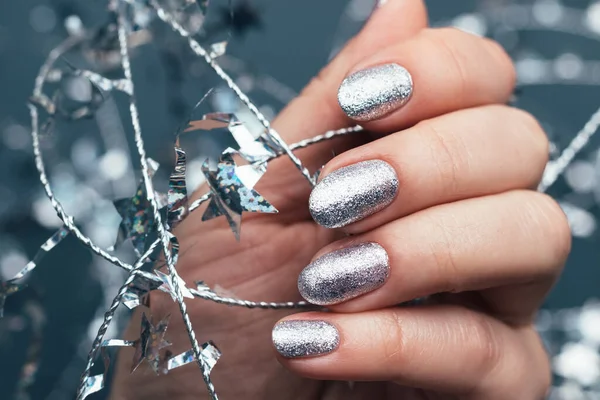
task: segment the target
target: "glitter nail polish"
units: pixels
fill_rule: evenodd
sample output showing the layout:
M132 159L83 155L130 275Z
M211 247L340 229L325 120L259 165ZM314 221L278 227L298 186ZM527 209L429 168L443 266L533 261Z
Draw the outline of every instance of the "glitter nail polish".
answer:
M358 163L341 168L327 175L312 191L309 201L309 210L314 220L319 224L328 228L339 228L361 220L387 207L395 198L398 190L399 182L395 171L387 162L379 160L372 160Z
M342 83L338 92L338 102L344 112L351 118L357 121L370 121L379 119L404 106L409 100L413 91L413 82L410 73L403 67L394 63L390 63L361 70L349 75Z
M272 338L275 348L283 357L290 358L305 357L323 355L334 351L339 345L340 340L338 331L335 326L325 321L319 320L286 320L276 324L272 332Z
M301 295L311 303L319 305L332 305L341 303L373 291L382 286L389 276L389 261L387 253L383 247L376 243L368 242L332 252L321 256L306 267L301 273L298 280L298 287Z

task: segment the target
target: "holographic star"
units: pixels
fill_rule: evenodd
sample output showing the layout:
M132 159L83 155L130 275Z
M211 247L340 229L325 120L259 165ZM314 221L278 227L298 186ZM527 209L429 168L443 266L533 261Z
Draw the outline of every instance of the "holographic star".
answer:
M9 296L20 291L25 288L25 284L14 283L14 281L0 282L0 318L3 318L5 300Z
M242 212L276 213L279 211L257 192L252 189L263 173L250 165L242 166L236 165L231 154L224 153L219 161L216 171L209 169L208 162L204 163L202 170L211 189L212 195L210 202L202 218L205 221L221 216L225 216L238 241L240 239L241 219Z
M172 297L173 301L177 301L177 296L173 287L173 281L171 278L171 276L160 271L156 270L155 273L161 280L163 283L158 289L168 294ZM186 286L185 282L180 277L176 277L178 284L183 297L194 299L194 296Z
M170 315L168 315L155 326L148 318L144 312L142 315L140 338L135 341L133 346L135 349L131 372L133 373L145 359L149 363L154 372L158 375L161 371L161 363L160 350L171 345L164 337L168 326Z
M152 215L152 209L147 197L144 183L140 182L134 197L114 201L115 208L122 218L114 249L127 239L130 239L138 255L144 253L147 236L154 227L154 219ZM152 177L158 168L158 163L148 158L148 174Z
M123 304L130 310L141 305L149 306L149 293L153 290L158 289L161 284L151 280L147 279L140 278L136 278L132 284L129 287L123 297Z
M266 162L278 153L279 147L268 135L264 134L255 137L245 123L241 122L235 114L227 113L210 113L203 116L201 120L190 121L188 127L184 132L189 132L199 130L210 131L216 129L227 129L237 143L239 150L232 151L238 153L251 164L255 166L261 166L262 171L266 170Z

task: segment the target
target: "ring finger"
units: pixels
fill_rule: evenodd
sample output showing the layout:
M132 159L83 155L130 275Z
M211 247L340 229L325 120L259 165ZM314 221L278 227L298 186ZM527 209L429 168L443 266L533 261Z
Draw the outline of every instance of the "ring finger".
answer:
M466 292L483 290L481 294L486 306L501 318L512 322L527 323L559 273L569 251L570 235L568 224L559 206L547 196L531 191L513 191L437 206L389 223L372 231L331 244L320 252L320 256L301 272L298 283L299 289L304 298L315 304L331 306L336 311L352 312L386 307L421 297L444 292ZM526 285L526 290L519 290L519 285ZM484 290L492 288L491 297Z

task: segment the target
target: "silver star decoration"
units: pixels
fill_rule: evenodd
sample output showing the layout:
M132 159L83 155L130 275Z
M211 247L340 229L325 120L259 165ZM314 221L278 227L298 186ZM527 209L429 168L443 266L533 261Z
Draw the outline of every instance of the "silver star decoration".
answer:
M152 213L152 209L146 193L145 184L141 181L133 197L114 201L115 208L122 218L119 228L116 243L110 250L114 250L116 248L127 239L130 239L137 254L140 255L144 252L147 237L154 227L155 222ZM148 174L152 178L160 166L157 162L149 158L148 160Z
M123 297L123 304L130 310L135 308L141 305L149 306L149 293L153 290L158 289L161 285L157 282L142 278L136 278L133 283L132 283Z
M158 289L170 295L174 301L177 301L177 296L174 290L173 286L173 282L170 275L164 273L160 271L156 270L155 273L161 280L163 283ZM184 281L178 275L177 279L178 285L183 296L184 297L193 299L194 297L193 295L187 287Z
M264 173L266 169L266 163L278 153L279 147L268 135L262 134L256 137L250 131L247 125L239 120L235 114L227 113L211 113L204 115L202 119L189 122L189 125L185 132L200 130L210 131L216 129L227 129L235 140L240 150L231 150L230 152L238 153L246 160L255 166L260 166Z
M160 350L171 345L164 337L168 326L170 315L168 315L156 325L153 325L144 312L142 315L140 338L135 341L133 346L135 350L131 372L133 373L145 359L149 363L154 372L158 375L161 371L161 363Z
M219 161L216 171L209 169L208 161L204 163L202 170L211 189L212 195L210 202L202 218L205 221L221 216L225 216L238 241L240 239L241 219L242 212L278 213L277 209L273 206L253 188L263 172L251 165L241 166L236 165L231 154L224 153Z

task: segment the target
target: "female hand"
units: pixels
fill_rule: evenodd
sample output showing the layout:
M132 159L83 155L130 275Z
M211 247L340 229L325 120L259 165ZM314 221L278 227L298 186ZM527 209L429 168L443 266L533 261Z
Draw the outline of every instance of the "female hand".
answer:
M560 207L550 198L533 190L544 171L548 152L546 135L528 113L504 105L512 94L515 76L510 59L496 43L455 30L427 28L425 6L418 0L390 0L374 12L366 27L274 122L288 144L359 120L367 131L347 138L314 146L298 154L313 169L327 162L317 187L313 191L287 158L274 161L256 189L281 211L278 215L245 215L241 243L237 243L224 219L200 222L202 211L193 214L177 228L182 250L177 270L189 282L203 278L211 286L217 283L244 299L288 301L301 294L312 303L329 307L330 312L249 311L196 300L187 304L199 341L213 339L224 353L211 375L222 399L401 399L535 400L544 398L551 378L547 356L531 321L558 275L570 249L570 231ZM137 372L130 376L131 354L122 350L112 399L196 399L206 394L198 369L188 365L161 377ZM190 347L176 305L163 293L152 294L152 313L155 320L173 314L167 334L175 354ZM398 307L400 303L429 295L426 306ZM127 335L134 340L139 333L139 323L133 323ZM339 155L330 160L333 149Z

